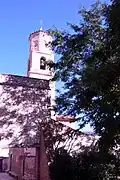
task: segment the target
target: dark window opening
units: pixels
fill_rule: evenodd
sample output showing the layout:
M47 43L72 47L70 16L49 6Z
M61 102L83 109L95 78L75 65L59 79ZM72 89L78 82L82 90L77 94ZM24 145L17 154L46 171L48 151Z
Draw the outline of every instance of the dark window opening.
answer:
M34 46L35 48L38 47L38 41L36 41L38 40L34 41Z
M43 57L41 57L40 62L40 69L41 69L45 70L46 68L46 59Z
M10 172L12 169L12 154L10 154Z

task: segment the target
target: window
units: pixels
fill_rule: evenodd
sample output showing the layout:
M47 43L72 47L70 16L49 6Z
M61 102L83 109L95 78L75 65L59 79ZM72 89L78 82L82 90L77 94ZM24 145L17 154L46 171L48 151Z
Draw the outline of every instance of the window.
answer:
M38 40L34 41L34 46L35 48L38 47L38 41L36 41Z
M40 69L41 69L45 70L46 68L46 58L45 57L41 57L40 62Z

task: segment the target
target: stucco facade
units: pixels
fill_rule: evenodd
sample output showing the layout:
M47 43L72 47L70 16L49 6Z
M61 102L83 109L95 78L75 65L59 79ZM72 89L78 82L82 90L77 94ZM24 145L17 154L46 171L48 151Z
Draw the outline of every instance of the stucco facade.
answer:
M8 145L12 143L15 144L21 144L26 142L27 143L31 141L30 139L35 135L39 126L39 123L44 122L44 123L48 121L51 117L49 107L51 106L50 102L50 98L49 93L50 95L49 81L32 78L24 77L20 76L8 75L1 74L0 77L0 123L1 127L0 129L1 141L0 143L1 151L4 151L4 156L8 156ZM3 139L5 137L8 139Z

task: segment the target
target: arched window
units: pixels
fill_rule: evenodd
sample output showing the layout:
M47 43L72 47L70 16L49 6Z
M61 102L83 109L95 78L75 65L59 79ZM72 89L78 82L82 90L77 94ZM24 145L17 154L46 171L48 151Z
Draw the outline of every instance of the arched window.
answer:
M45 70L46 68L46 58L45 57L41 57L40 62L40 69L41 69Z

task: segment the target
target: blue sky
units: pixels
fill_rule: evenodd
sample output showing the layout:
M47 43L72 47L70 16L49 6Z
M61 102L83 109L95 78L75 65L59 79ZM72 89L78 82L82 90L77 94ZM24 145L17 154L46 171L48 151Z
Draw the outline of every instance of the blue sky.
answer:
M89 5L95 2L95 0L60 0L58 1L54 0L48 1L50 0L5 0L0 2L0 73L6 73L22 75L26 75L26 70L28 55L28 38L30 33L40 28L40 19L42 19L43 23L43 29L46 29L45 30L50 28L54 25L59 28L62 29L66 28L66 22L78 23L79 18L77 14L77 13L80 6L83 5L87 7L91 6Z

